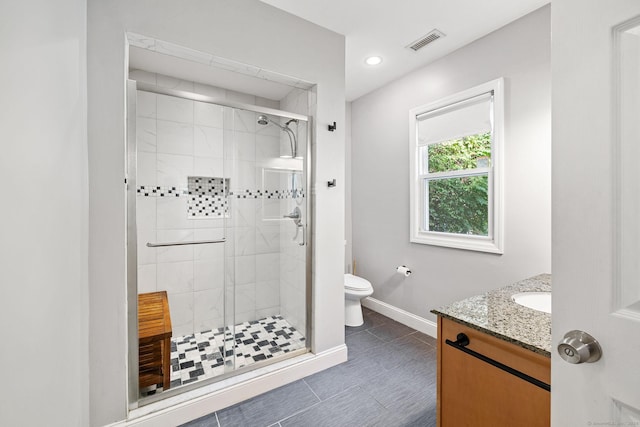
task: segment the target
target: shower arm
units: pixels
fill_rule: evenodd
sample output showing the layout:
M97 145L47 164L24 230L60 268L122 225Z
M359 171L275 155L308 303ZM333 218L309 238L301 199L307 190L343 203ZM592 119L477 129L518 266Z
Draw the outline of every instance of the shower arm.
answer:
M292 159L297 157L297 143L295 135L293 131L287 126L281 128L287 133L289 137L292 155Z
M296 158L297 156L297 141L294 133L291 128L288 127L288 124L291 123L291 120L284 125L286 126L283 126L278 123L274 121L270 121L272 123L279 127L282 131L286 132L289 138L290 142L292 157L292 158Z

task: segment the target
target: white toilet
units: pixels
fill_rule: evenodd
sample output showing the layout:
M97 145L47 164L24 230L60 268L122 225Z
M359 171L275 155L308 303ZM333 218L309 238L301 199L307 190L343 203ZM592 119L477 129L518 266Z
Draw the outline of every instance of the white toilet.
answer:
M360 326L364 323L361 304L360 300L373 294L373 288L370 282L363 278L349 274L345 274L344 277L345 299L345 326L355 327Z

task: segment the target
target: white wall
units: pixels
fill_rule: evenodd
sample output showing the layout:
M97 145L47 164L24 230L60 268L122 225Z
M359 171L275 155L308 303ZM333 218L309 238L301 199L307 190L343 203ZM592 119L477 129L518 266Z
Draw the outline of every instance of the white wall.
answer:
M352 273L353 269L352 263L353 259L352 217L352 168L348 166L352 164L352 103L348 102L346 105L345 154L345 163L347 166L345 172L345 225L345 272Z
M0 41L2 94L0 98L0 138L3 150L0 159L0 178L4 185L5 202L0 210L0 322L3 332L0 365L3 369L3 385L0 391L0 426L85 426L89 424L88 403L88 296L87 275L88 215L86 117L86 2L82 0L40 1L0 2Z
M441 59L357 100L352 103L353 249L358 274L370 280L374 288L373 297L427 319L436 320L429 310L542 272L550 272L551 242L550 73L550 7L546 6ZM505 250L503 256L409 243L409 195L408 110L499 77L505 77ZM405 263L414 274L406 279L394 273L395 267Z
M287 14L256 0L196 0L188 2L161 1L90 0L88 4L88 55L90 210L89 276L90 280L90 378L91 426L125 419L127 406L125 254L124 137L124 83L126 75L125 31L131 31L308 81L317 84L317 111L314 131L317 186L315 193L314 325L313 350L320 351L340 345L344 339L342 311L343 297L342 276L344 253L344 186L328 189L325 182L336 177L338 183L344 182L344 125L335 132L327 132L326 123L344 119L344 37Z

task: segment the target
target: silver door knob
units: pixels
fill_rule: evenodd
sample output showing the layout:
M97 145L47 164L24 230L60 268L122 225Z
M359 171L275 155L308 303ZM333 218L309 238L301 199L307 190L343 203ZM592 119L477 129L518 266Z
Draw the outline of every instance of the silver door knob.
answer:
M566 361L573 364L588 363L593 363L600 359L602 352L602 350L597 340L587 333L582 331L574 330L565 334L558 346L558 354Z

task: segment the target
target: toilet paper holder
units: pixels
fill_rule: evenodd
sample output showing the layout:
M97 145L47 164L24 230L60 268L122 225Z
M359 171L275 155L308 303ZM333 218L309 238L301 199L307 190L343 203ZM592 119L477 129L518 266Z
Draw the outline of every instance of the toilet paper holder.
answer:
M412 271L405 265L401 265L396 268L396 272L399 274L403 275L406 277L410 276L412 273Z

